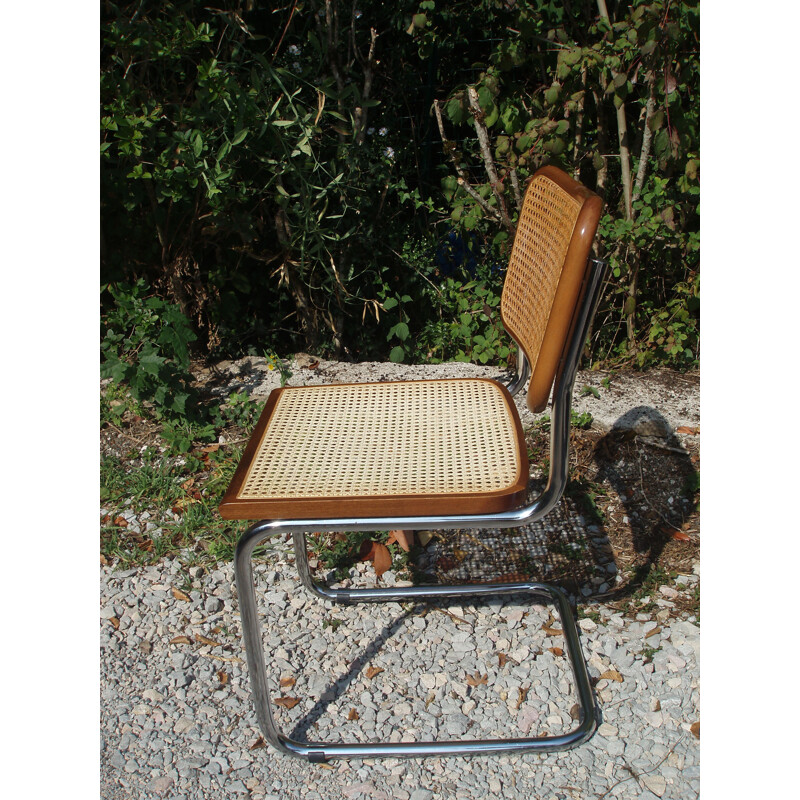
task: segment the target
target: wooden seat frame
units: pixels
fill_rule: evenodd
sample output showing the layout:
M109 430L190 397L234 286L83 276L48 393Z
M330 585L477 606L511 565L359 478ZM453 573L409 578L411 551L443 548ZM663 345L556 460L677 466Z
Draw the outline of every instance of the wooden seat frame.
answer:
M244 641L257 719L267 741L279 752L313 762L323 762L339 758L459 756L553 751L575 747L593 734L599 719L573 615L565 594L555 586L533 582L417 586L361 589L333 589L315 580L308 562L307 535L317 533L394 530L445 530L519 527L540 520L557 504L567 484L571 397L579 359L599 299L607 264L588 256L600 213L600 199L557 169L546 166L534 176L542 175L579 198L582 207L564 263L571 273L559 283L545 336L549 349L543 347L536 356L528 396L529 407L540 409L553 388L553 401L550 430L550 466L545 488L533 502L511 509L486 513L449 513L361 514L324 515L260 519L243 534L236 549L235 569ZM570 733L554 736L499 739L419 742L335 743L295 741L281 733L274 719L254 582L252 558L254 550L270 537L291 534L300 581L314 596L337 603L435 601L493 597L521 593L554 605L559 615L580 709L578 724ZM512 396L525 384L531 371L530 360L520 341L526 338L504 319L508 331L519 346L517 373L506 387ZM254 447L248 446L240 470L219 510L225 518L242 518L243 512L236 496L241 487L241 473L252 460ZM553 312L561 301L560 318ZM253 434L259 441L264 429Z

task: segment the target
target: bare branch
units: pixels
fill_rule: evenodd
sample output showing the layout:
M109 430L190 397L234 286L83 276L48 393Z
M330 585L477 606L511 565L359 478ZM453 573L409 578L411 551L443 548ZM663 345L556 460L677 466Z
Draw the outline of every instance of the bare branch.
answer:
M655 111L655 77L653 73L648 76L649 92L649 96L646 106L642 144L636 178L633 190L632 203L639 199L643 187L652 141L652 132L649 126L649 121Z
M491 207L486 202L473 188L469 183L467 174L461 167L454 153L452 143L447 138L444 131L444 127L438 100L434 100L433 105L441 138L444 146L445 151L449 154L458 175L458 183L479 205L487 214L502 222L502 218L498 210Z
M483 121L483 113L480 107L477 92L471 85L467 90L471 112L474 118L476 131L487 174L491 188L498 202L501 221L506 228L513 231L514 227L511 221L502 195L499 188L500 184L490 147L488 131Z
M363 105L355 109L354 118L354 124L357 144L361 144L364 141L367 123L368 110L366 106L366 102L370 96L374 73L374 69L377 64L374 57L376 41L379 36L374 28L370 28L370 45L368 55L364 67L364 83L362 93L362 101Z
M518 212L522 212L523 201L516 169L512 167L510 170L510 177Z

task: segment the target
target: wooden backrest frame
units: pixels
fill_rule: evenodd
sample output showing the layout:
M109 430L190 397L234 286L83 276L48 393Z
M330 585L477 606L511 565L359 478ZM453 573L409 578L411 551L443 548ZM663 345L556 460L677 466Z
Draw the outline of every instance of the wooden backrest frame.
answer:
M537 171L528 182L505 282L501 306L501 317L508 332L522 348L531 366L531 374L527 394L527 403L532 412L545 410L578 301L602 207L602 199L556 167L546 166Z

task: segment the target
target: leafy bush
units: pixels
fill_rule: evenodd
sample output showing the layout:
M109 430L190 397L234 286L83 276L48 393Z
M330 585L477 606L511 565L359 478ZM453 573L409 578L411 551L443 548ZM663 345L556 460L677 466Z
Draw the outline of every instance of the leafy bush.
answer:
M410 0L290 4L279 9L224 0L212 6L177 1L135 0L102 4L101 94L102 282L133 287L139 279L190 320L199 348L219 354L304 350L342 358L505 360L500 324L492 302L498 291L492 275L467 272L434 275L436 246L451 233L478 238L485 263L506 262L525 181L542 163L556 163L602 195L607 203L597 248L613 268L590 340L593 357L645 367L659 362L687 368L697 362L699 346L699 19L697 1L635 0L630 4L484 0L469 5ZM107 293L102 311L114 314L114 297ZM182 400L163 396L176 414ZM423 243L409 259L408 242Z
M177 306L149 293L145 281L139 280L133 285L111 285L106 288L115 302L103 318L101 377L110 378L118 385L126 385L136 400L153 402L158 413L168 418L197 417L196 395L191 386L189 345L196 337L188 320Z

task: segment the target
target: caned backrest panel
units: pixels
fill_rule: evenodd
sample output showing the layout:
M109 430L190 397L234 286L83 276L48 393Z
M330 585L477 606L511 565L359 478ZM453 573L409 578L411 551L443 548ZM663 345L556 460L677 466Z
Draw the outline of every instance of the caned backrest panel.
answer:
M502 295L501 312L505 327L523 349L530 363L532 376L528 389L528 405L534 411L541 411L546 405L576 306L601 208L600 198L556 168L547 166L537 172L528 184L513 246Z

